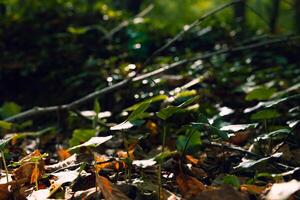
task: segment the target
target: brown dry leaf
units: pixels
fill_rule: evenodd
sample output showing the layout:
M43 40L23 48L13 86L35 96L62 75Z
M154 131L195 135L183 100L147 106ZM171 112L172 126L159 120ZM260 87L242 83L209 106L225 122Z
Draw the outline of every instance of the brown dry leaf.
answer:
M204 191L199 194L195 197L194 198L190 198L190 200L247 200L248 198L241 193L236 190L232 187L228 185L225 185L220 188L215 189L211 190Z
M101 155L94 153L94 159L96 163L100 163L102 164L97 164L95 165L96 173L97 173L103 169L108 167L112 165L114 163L110 162L105 162L108 160L107 156L103 155ZM104 163L101 163L102 162Z
M202 169L197 167L192 166L191 169L190 169L193 174L194 175L199 178L202 177L200 178L204 178L208 176L206 172Z
M35 164L35 166L32 172L31 177L30 183L35 183L38 179L40 175L39 168L38 169L38 164Z
M60 161L65 160L71 156L70 152L67 150L63 148L61 148L57 150L57 154L59 158Z
M39 150L36 150L26 156L20 160L19 159L19 163L24 164L22 163L29 162L33 157L37 157L41 156L41 154Z
M25 197L21 194L20 193L18 189L20 186L21 185L28 181L24 179L16 181L14 181L8 182L10 183L0 184L0 200L15 199L25 199Z
M25 179L27 179L28 182L36 178L38 179L39 178L43 175L45 171L45 167L44 160L42 159L39 160L37 164L35 162L29 161L33 158L42 156L40 155L42 154L38 151L40 150L35 150L34 152L26 156L18 162L22 163L21 164L21 166L13 171L13 176L14 176L16 180Z
M105 200L118 200L120 199L125 200L129 200L129 198L120 190L112 183L106 178L97 174L96 175L96 181L97 185L100 189L103 195Z
M154 122L150 120L150 121L147 122L146 126L149 131L150 129L151 134L153 135L157 135L158 133L158 128L156 124L155 122L154 124Z
M120 169L120 165L119 162L115 161L114 164L115 169L118 170Z
M259 186L253 185L244 184L240 186L240 191L245 192L247 192L253 194L258 194L258 195L263 193L268 187L263 186Z
M129 158L133 160L134 160L134 155L135 145L131 145L128 149L128 153L125 151L120 150L115 154L117 154L119 158L128 158L128 154L129 154Z
M201 182L200 181L193 177L181 174L176 177L176 182L178 185L180 191L183 196L188 199L189 198L195 197L198 194L206 189L205 185Z
M237 132L232 136L229 138L229 142L235 145L239 145L238 146L242 145L249 139L251 132L250 130L245 130L247 131L241 131Z
M196 165L197 163L198 165L199 160L195 158L191 155L186 155L186 159L191 163Z

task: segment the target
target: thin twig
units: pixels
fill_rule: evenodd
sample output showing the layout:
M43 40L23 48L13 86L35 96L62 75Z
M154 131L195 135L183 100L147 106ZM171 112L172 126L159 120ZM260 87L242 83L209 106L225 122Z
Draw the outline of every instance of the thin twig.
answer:
M240 2L242 0L234 0L226 4L224 4L209 12L205 14L190 24L191 25L185 26L188 28L186 28L181 31L171 39L164 45L151 54L143 64L142 66L144 67L148 65L152 59L158 55L160 53L171 45L186 33L191 30L195 27L199 25L201 23L207 18L214 15L215 14L226 8L231 6L236 3Z
M216 51L210 52L200 55L194 57L190 59L184 59L180 61L167 65L158 69L132 78L126 79L115 84L102 89L98 91L93 92L83 97L68 104L61 105L57 106L43 107L36 107L20 113L11 117L4 119L4 121L14 122L28 117L57 111L58 110L64 111L73 109L95 98L114 91L122 88L129 85L132 82L138 82L148 78L156 76L161 74L167 71L188 63L193 62L200 59L207 59L213 56L223 54L237 52L257 48L268 45L296 40L300 39L300 36L290 36L286 37L277 38L262 42L241 46L230 48L223 49Z
M114 34L115 34L121 30L129 25L131 21L135 19L135 18L142 17L143 17L149 13L154 7L154 6L155 5L151 4L148 6L142 11L136 15L133 19L127 20L126 20L122 22L117 26L110 31L109 32L104 38L101 39L104 40L112 38Z

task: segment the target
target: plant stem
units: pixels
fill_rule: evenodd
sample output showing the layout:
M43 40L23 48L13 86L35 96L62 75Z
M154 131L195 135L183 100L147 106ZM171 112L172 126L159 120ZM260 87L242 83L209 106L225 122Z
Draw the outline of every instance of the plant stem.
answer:
M164 152L166 141L166 126L164 126L163 129L163 136L162 149L162 154Z
M6 161L4 156L4 152L2 150L1 153L2 158L5 171L6 175L7 183L9 182L8 171Z
M38 178L36 178L35 183L36 191L38 191ZM35 162L35 168L38 169L38 162Z
M130 157L128 144L126 138L124 131L123 134L122 132L123 136L124 145L126 149L127 154L126 163L128 168L127 173L127 178L129 182L131 179L131 159Z
M162 162L160 161L158 168L158 200L162 199L161 198L161 194L160 196L162 189L162 180L161 176L162 170ZM165 149L166 141L166 127L164 124L163 129L163 134L162 149L161 153L163 153Z
M160 161L158 168L158 193L157 191L158 196L158 200L162 199L161 198L161 194L160 196L162 187L161 173L162 169L161 163Z

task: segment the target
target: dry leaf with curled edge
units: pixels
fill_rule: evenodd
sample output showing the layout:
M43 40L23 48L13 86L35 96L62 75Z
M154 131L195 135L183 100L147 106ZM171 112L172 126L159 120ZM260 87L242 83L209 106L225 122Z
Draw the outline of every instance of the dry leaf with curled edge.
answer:
M112 183L106 178L97 174L96 175L96 179L97 187L99 187L103 195L105 200L130 200L119 188Z
M28 155L19 161L20 164L21 162L21 166L18 168L14 170L13 175L16 180L24 179L25 177L28 181L36 180L42 176L44 174L45 170L45 166L44 161L43 159L39 159L42 155L39 151L40 150L35 150L34 152ZM37 163L36 163L32 161L34 159L38 159L38 160Z

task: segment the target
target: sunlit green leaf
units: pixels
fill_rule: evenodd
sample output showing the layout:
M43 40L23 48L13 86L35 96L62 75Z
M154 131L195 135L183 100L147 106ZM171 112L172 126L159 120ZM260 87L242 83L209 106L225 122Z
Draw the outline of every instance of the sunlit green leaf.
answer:
M79 145L81 143L85 142L91 138L92 137L96 135L96 130L92 129L75 129L73 132L72 137L69 141L69 145L72 146Z
M179 107L173 106L169 106L169 107L161 109L156 115L160 118L164 120L165 120L170 117L177 112L181 110L183 110Z
M98 100L99 99L95 99L94 104L94 112L95 110L96 114L99 114L101 110L100 104Z
M287 137L291 132L291 130L287 129L281 129L265 134L263 134L257 137L255 140L260 141L258 140L263 140L272 139L270 138L275 139L281 139Z
M267 157L266 157L256 160L244 160L237 166L234 168L242 168L247 169L252 167L256 165L261 163L266 162L271 159L274 158L278 158L282 156L282 153L276 153L271 156Z
M258 123L253 123L251 124L240 124L230 125L224 126L219 130L224 131L229 131L234 132L241 131L251 128L256 128L258 125Z
M8 122L4 121L0 121L0 128L2 128L8 130L12 129L13 125L13 123Z
M158 117L164 120L168 119L170 117L176 113L184 109L182 108L185 107L191 104L200 98L198 97L200 96L196 96L196 97L191 98L181 104L177 106L172 106L172 105L162 109L156 114Z
M3 151L8 143L14 138L12 137L11 137L7 139L0 139L0 151Z
M135 120L133 121L125 121L110 128L110 130L114 131L119 130L124 130L129 129L135 126L139 126L143 124L146 121L142 120Z
M141 104L128 116L127 121L133 121L139 118L139 115L143 114L145 110L146 111L148 109L151 103L151 101L148 101L144 102Z
M254 120L264 120L277 118L281 115L275 110L268 109L266 110L259 111L251 115L251 119Z
M274 88L260 87L258 88L257 88L248 93L246 97L244 98L249 101L252 100L266 100L270 98L276 91Z
M128 111L132 111L135 110L142 104L150 101L152 103L162 101L167 99L169 97L165 95L158 95L156 96L155 96L151 98L149 98L143 101L133 105L134 106L131 106L124 110Z
M70 148L68 149L70 150L79 149L77 148L86 147L96 147L103 143L104 143L112 138L111 134L110 136L102 137L91 137L88 141L83 143L84 144L77 145Z

